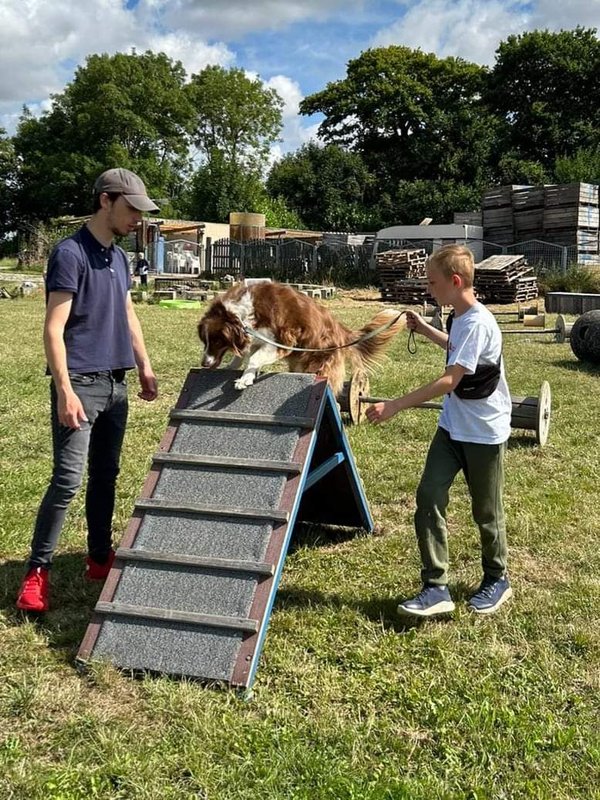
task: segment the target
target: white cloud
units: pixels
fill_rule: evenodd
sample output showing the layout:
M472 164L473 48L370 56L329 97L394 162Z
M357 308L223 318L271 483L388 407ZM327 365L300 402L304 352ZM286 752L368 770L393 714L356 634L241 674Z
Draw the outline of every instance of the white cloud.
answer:
M210 64L217 64L227 67L232 66L235 60L235 55L223 42L210 45L195 39L188 34L182 33L170 33L161 35L152 35L145 41L143 49L148 49L154 52L165 52L171 59L181 61L188 75L197 73Z
M50 3L43 0L2 0L0 7L0 97L3 102L37 100L61 89L70 72L64 63L72 59L78 60L87 52L117 51L131 42L135 33L134 17L123 8L121 0L98 0L91 5L69 0L54 0Z
M250 32L258 32L277 29L305 20L323 21L342 8L346 12L363 7L363 0L302 0L282 2L282 0L256 0L252 3L247 0L203 0L202 4L194 0L154 0L153 5L160 8L160 12L167 26L184 30L192 29L204 37L210 39L216 37L220 38L235 39Z
M398 44L433 52L439 57L458 56L472 62L490 65L494 63L497 46L510 35L536 29L571 29L578 25L600 28L600 0L537 0L531 3L524 0L418 0L414 2L399 2L405 10L396 22L377 33L371 44L376 47Z
M284 75L278 75L265 82L268 87L275 89L284 102L282 113L283 129L281 137L283 141L275 145L271 151L271 163L279 159L287 152L296 150L311 139L315 139L319 125L315 124L303 125L303 119L299 114L299 105L303 97L301 89L297 82Z
M555 0L538 0L531 12L531 22L530 29L539 28L547 28L551 30L572 29L576 26L592 27L600 30L600 0L563 0L559 2Z
M197 71L210 63L219 63L228 66L236 60L233 53L223 42L208 43L188 32L164 32L160 29L158 16L165 4L163 0L144 0L134 9L127 9L124 0L97 0L92 4L68 0L0 0L0 124L12 133L15 128L22 105L27 104L35 115L44 109L40 104L53 93L59 93L72 78L75 66L82 64L90 53L104 53L129 52L135 47L139 53L147 50L162 51L174 59L181 60L188 74Z
M438 57L459 56L469 61L484 64L493 64L495 51L500 41L512 33L520 32L527 28L529 17L525 4L521 2L494 0L419 0L415 3L411 3L402 17L374 37L372 46L378 47L396 44L421 49L425 52L434 52Z

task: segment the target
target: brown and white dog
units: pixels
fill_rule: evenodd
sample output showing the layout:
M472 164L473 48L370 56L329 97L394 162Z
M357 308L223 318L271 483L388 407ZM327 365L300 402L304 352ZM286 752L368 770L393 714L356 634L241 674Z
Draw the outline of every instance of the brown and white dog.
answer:
M218 368L228 350L235 354L227 368L239 369L247 358L247 363L242 375L235 381L235 387L240 390L252 385L260 368L286 358L289 370L293 372L316 373L327 378L335 394L339 394L344 383L346 359L350 360L355 368L371 369L378 361L385 346L394 335L406 326L405 319L393 310L384 310L358 331L352 331L334 318L328 310L310 298L284 284L265 282L248 285L238 284L213 301L198 323L198 334L204 346L201 367ZM351 344L382 326L389 326L368 339ZM301 352L286 349L277 345L307 349ZM310 352L321 349L341 347L323 352Z

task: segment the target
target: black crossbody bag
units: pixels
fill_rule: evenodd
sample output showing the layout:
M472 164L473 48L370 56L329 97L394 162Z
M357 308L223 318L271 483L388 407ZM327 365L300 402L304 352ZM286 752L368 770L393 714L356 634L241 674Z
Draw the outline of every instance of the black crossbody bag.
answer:
M483 399L489 397L497 389L501 374L501 367L502 353L497 362L493 364L479 364L472 375L464 375L456 386L453 391L459 399ZM446 327L447 332L449 336L454 316L454 311L447 316ZM449 353L447 350L446 357L446 364L448 361Z

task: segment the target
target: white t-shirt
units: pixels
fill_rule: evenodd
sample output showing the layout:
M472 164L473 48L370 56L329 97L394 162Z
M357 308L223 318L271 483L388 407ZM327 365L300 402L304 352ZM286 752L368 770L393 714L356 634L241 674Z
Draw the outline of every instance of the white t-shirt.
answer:
M453 391L445 397L438 425L447 431L452 440L485 444L499 444L505 442L510 434L512 403L506 379L502 359L500 380L496 389L489 397L480 399L460 399ZM478 364L496 364L501 354L502 342L501 332L492 313L477 301L469 310L454 318L449 337L447 366L459 365L465 368L467 375L473 375Z

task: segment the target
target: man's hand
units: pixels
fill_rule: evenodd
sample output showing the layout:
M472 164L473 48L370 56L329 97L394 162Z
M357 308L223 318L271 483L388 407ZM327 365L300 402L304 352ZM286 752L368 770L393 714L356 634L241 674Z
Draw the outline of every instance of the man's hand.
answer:
M150 367L138 370L138 375L141 388L141 392L138 392L138 397L148 402L155 400L158 395L158 386L157 379Z
M64 426L76 430L81 430L81 422L87 422L88 420L86 413L78 396L71 390L64 393L59 393L57 407L59 423Z

